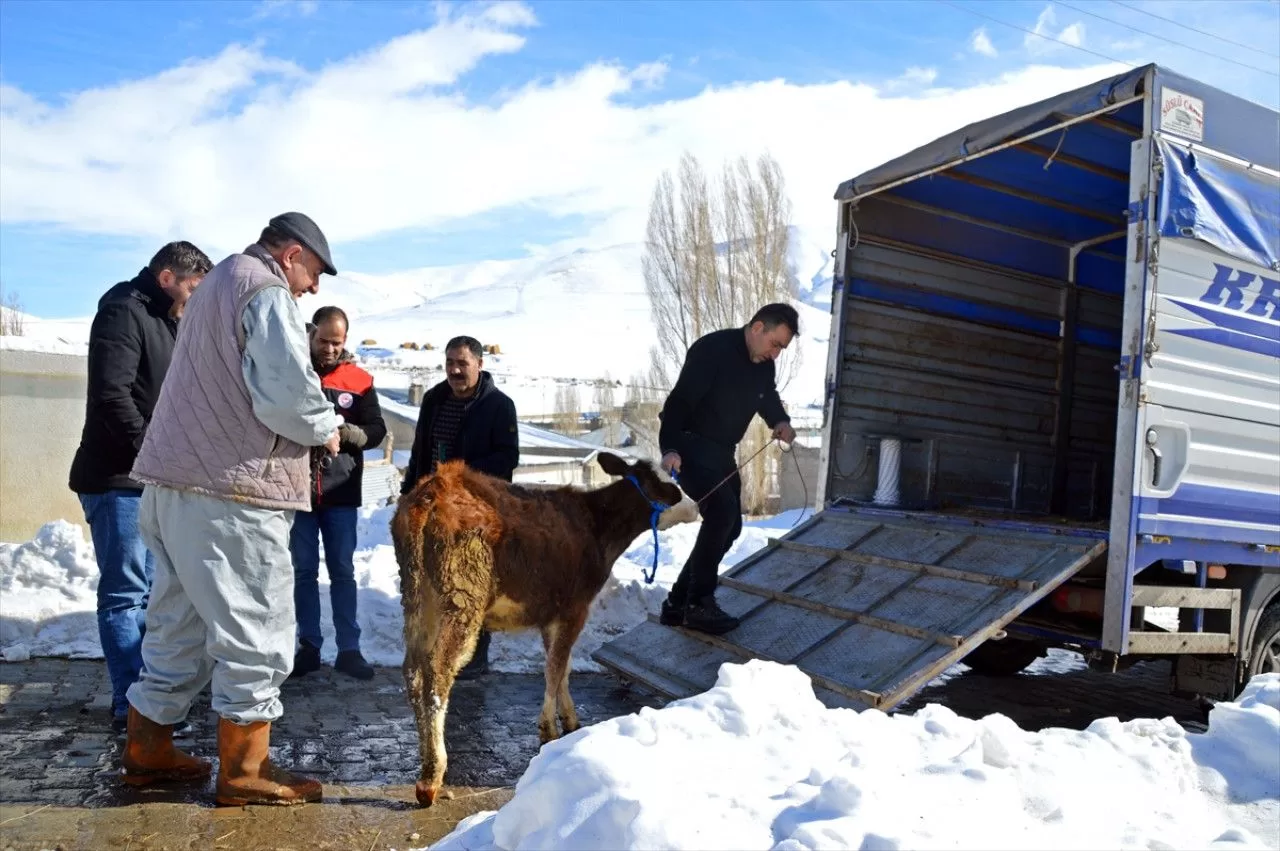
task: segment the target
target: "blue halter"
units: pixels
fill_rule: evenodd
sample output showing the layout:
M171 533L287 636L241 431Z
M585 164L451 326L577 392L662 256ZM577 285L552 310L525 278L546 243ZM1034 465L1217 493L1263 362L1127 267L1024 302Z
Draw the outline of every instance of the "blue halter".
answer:
M653 510L650 519L650 526L654 541L654 552L652 566L647 570L642 569L644 578L646 584L652 584L655 580L658 563L659 550L658 523L660 515L671 506L652 499L646 494L638 479L635 475L628 475L624 478L633 484L648 503Z

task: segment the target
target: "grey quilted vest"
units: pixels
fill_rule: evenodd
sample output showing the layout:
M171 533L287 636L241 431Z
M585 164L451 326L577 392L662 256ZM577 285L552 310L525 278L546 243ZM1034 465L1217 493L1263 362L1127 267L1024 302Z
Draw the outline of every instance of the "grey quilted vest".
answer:
M243 253L229 256L212 268L186 305L169 368L131 475L137 481L273 509L310 510L309 449L274 433L254 416L251 399L242 371L243 338L242 312L254 295L270 286L288 287L280 266L262 249L254 244Z

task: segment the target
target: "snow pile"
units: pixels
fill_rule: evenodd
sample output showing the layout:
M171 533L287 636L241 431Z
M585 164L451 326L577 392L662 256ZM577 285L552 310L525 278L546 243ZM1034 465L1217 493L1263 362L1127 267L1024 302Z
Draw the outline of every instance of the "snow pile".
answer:
M23 544L0 543L0 657L6 661L24 661L31 656L101 657L96 618L96 593L98 574L93 548L76 525L60 520L44 525L34 539Z
M1280 840L1280 674L1255 677L1238 702L1214 708L1207 735L1189 734L1171 720L1097 721L1085 731L1051 729L1029 734L1000 714L972 721L934 704L910 716L826 709L815 698L808 678L794 667L756 661L722 665L716 687L690 698L588 727L542 748L520 780L514 798L500 810L469 816L434 849L688 848L692 849L937 848L1012 849L1039 848L1275 848Z
M0 351L24 351L60 354L87 355L89 333L92 317L61 319L45 319L22 313L22 335L0 335Z
M33 541L21 545L0 543L0 658L16 662L33 655L101 658L95 615L98 572L91 547L78 527L62 520L45 525ZM652 564L655 544L649 531L639 536L619 560L596 601L573 653L574 671L603 671L589 656L604 643L642 622L650 612L656 613L694 543L700 524L685 524L659 533L658 574L653 585L644 584L641 572ZM390 522L395 508L361 509L355 563L362 651L371 664L398 667L403 663L403 621L399 587L399 572L390 535ZM498 671L539 673L543 671L544 649L537 631L495 634L490 651L491 667ZM725 571L789 529L800 512L790 512L759 524L748 524L720 568ZM322 657L331 664L336 653L327 571L320 569L321 626L325 640Z

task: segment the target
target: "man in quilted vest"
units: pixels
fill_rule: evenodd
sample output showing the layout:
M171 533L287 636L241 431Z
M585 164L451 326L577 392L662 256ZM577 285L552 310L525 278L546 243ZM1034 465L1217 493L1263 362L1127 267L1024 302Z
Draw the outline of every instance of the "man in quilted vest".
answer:
M131 475L145 485L139 515L140 532L155 558L154 583L146 616L142 674L126 694L130 703L123 763L124 781L133 785L205 778L211 764L173 747L171 726L184 719L197 695L212 679L212 708L219 714L217 804L292 804L321 799L321 783L277 768L268 757L271 723L283 714L278 691L291 670L295 637L294 578L288 543L294 512L310 508L311 447L324 446L330 455L338 453L340 422L313 369L297 297L318 290L320 273L336 274L324 235L309 217L292 211L273 218L256 243L216 264L188 302L168 373Z

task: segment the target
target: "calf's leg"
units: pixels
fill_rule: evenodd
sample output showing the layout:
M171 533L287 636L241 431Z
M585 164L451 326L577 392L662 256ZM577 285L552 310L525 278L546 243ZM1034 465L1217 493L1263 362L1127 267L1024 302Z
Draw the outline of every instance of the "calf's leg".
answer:
M571 733L581 726L577 717L577 711L573 706L573 697L568 692L568 674L573 666L573 649L586 621L586 608L574 617L568 618L557 635L558 652L564 655L564 665L556 701L559 705L559 716L564 733Z
M422 782L436 774L437 748L433 727L438 707L428 690L431 677L434 644L439 631L439 603L436 593L421 577L409 575L402 579L402 599L405 639L405 657L402 670L418 734L421 765L417 794L419 804L429 807L436 793Z
M556 718L558 713L563 733L570 733L581 727L568 687L568 681L571 668L571 651L585 623L587 611L580 613L575 613L568 618L548 625L542 631L546 656L546 688L542 713L539 719L539 730L540 740L543 744L558 737Z
M420 721L419 729L422 770L415 790L420 806L430 806L438 795L447 769L447 754L445 742L445 724L449 699L456 676L475 647L484 615L483 610L477 607L454 608L446 606L442 610L429 662L424 671L423 710L421 717L425 720L425 731Z

